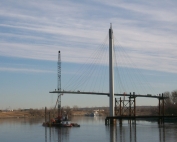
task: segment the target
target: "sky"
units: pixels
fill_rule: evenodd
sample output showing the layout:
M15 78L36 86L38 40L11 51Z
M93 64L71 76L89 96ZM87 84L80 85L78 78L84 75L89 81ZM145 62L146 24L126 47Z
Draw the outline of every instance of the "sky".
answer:
M37 108L50 107L54 107L56 100L57 94L48 93L57 88L57 69L58 51L61 50L61 66L62 78L61 85L64 90L63 84L68 84L67 81L74 77L73 84L82 74L87 75L84 70L80 69L83 64L86 66L92 64L87 58L93 58L92 55L104 43L104 47L109 44L105 42L111 22L115 39L115 44L123 57L128 58L127 60L119 60L120 71L125 72L126 68L130 74L142 84L142 79L133 74L132 70L136 70L148 83L144 86L148 86L147 90L154 95L168 91L172 91L177 89L177 20L177 0L166 0L162 1L158 0L149 1L145 0L138 0L132 1L128 0L124 1L115 0L111 1L103 0L50 0L20 0L16 1L12 0L1 0L0 5L0 99L0 109ZM68 106L72 107L76 105L80 107L109 106L109 98L106 96L82 95L64 94L62 97L62 106ZM155 99L137 99L137 105L157 105L158 101ZM133 88L125 90L128 92L138 89L138 93L142 93L141 87L137 85ZM96 62L105 69L106 65L102 62ZM79 86L74 89L80 90ZM137 83L132 81L132 85ZM127 76L120 75L122 78Z

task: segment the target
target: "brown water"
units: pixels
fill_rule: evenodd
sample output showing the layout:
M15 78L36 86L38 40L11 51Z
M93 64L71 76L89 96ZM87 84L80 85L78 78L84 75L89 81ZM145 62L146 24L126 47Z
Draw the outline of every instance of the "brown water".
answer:
M129 125L128 121L124 121L122 125L118 124L112 127L104 125L104 117L73 117L71 121L81 124L81 127L77 128L46 128L42 126L43 119L0 119L0 142L110 142L167 142L177 142L177 123L166 123L163 125L158 125L156 122L138 121L134 124Z

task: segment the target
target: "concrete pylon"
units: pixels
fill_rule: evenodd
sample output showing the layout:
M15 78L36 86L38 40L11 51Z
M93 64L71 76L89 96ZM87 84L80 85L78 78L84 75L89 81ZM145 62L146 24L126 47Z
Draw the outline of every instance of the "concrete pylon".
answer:
M114 105L115 107L114 103L115 105L114 98L114 60L113 55L114 57L113 52L113 35L112 24L110 25L109 34L109 111L110 115L109 113L110 116L114 116Z

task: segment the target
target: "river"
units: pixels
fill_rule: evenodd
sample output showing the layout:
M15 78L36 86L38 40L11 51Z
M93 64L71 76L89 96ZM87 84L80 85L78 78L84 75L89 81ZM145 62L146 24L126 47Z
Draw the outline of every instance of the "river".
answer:
M156 122L140 121L136 121L136 125L133 123L128 123L128 121L123 121L122 126L118 123L114 126L105 126L104 117L88 117L85 116L81 117L73 117L71 122L75 122L80 123L81 127L65 128L46 128L42 126L43 119L21 119L23 118L17 119L0 119L0 142L177 142L177 123L165 123L164 125L160 125Z

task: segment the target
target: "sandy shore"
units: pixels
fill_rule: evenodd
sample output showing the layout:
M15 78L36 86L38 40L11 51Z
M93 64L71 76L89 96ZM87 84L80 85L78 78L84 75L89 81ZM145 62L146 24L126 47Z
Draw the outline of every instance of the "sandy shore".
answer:
M14 111L10 112L0 112L0 119L7 118L21 118L28 117L32 117L32 115L28 112Z
M7 111L9 112L1 111L0 114L0 119L7 118L31 118L44 117L45 113L44 110L35 110L23 111L17 110L19 111ZM156 107L137 107L136 111L136 115L152 115L152 109L158 108ZM76 116L84 116L84 115L92 112L94 111L78 110L73 110L75 111L70 111L69 115ZM99 115L106 116L108 115L108 111L107 113L105 112L99 112ZM49 114L49 110L47 113L47 118Z
M44 112L39 114L40 113L32 113L29 111L12 111L8 112L0 112L0 119L7 118L29 118L40 117L44 117ZM83 116L87 113L89 112L86 111L75 111L70 115L77 116ZM47 116L48 118L48 114L47 112Z

